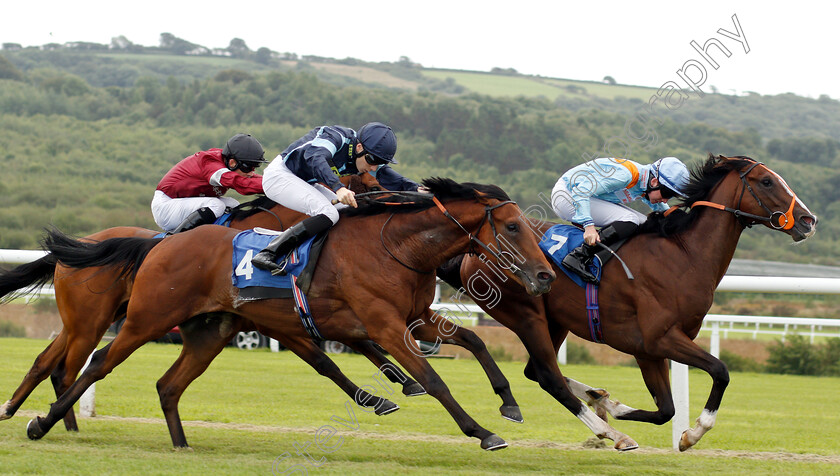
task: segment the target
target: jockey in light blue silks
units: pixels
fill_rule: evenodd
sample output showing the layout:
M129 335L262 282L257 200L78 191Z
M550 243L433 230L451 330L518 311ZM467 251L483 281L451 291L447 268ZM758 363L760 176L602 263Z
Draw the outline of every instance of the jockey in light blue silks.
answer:
M598 158L574 167L561 176L552 191L552 207L560 218L574 223L584 228L584 243L569 254L562 262L563 266L576 273L588 282L597 283L599 279L588 270L598 242L609 245L632 236L646 219L645 215L625 205L639 198L655 211L664 211L668 209L666 202L676 196L686 197L682 191L689 178L689 173L685 165L676 157L665 157L652 164L644 165L626 159L608 158ZM600 234L595 227L602 227Z

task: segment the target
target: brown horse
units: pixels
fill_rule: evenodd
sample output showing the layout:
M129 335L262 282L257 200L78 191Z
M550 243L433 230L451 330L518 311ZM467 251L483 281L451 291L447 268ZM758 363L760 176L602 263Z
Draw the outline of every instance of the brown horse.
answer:
M629 240L618 252L636 278L629 281L616 259L606 263L600 286L600 318L604 343L636 358L646 385L657 406L657 411L638 410L609 400L608 393L562 377L555 353L569 332L594 342L587 313L584 289L565 277L555 283L551 292L539 297L527 296L508 282L497 282L499 298L488 303L487 292L471 292L477 303L499 322L515 331L531 355L524 374L535 381L589 427L597 436L612 439L620 451L635 448L637 443L598 418L579 398L592 405L606 421L606 412L618 419L664 424L674 416L674 409L669 380L668 358L706 371L714 379L711 392L695 427L682 433L680 449L684 450L695 444L712 426L729 378L726 365L693 342L713 301L713 294L729 265L742 231L753 224L760 223L789 235L796 241L804 240L815 232L817 220L780 176L762 164L746 157L711 157L694 170L682 206L690 208L688 212L677 210L667 216L652 214L640 234ZM457 288L477 273L493 277L488 265L472 257L465 257L461 263L457 279L446 279ZM536 230L541 237L553 223L541 223Z
M531 294L546 292L555 276L531 233L523 227L520 210L498 187L456 183L445 179L430 179L423 182L435 195L418 194L408 205L374 204L359 210L349 210L327 238L309 294L314 321L324 338L346 342L374 340L393 356L422 386L445 406L465 434L479 438L483 449L497 449L507 446L502 439L478 425L453 399L448 389L425 360L404 345L408 322L428 315L435 288L434 269L448 259L479 246L491 254L491 259ZM241 316L259 325L284 333L288 338L312 342L288 300L276 299L242 302L230 282L233 229L206 226L162 240L116 238L92 245L76 241L69 245L54 232L46 247L63 263L75 266L127 266L121 271L136 272L124 327L113 342L95 353L88 368L51 408L48 416L31 421L27 428L30 438L39 439L60 419L90 384L102 378L142 344L164 334L174 325L195 316L210 313L227 313ZM425 332L433 326L420 326Z
M93 269L77 270L58 265L52 256L48 255L40 259L0 274L0 293L6 301L20 294L20 290L36 288L53 279L57 303L64 326L61 332L38 357L21 384L10 399L0 407L0 420L8 419L17 411L34 388L50 374L57 397L70 386L87 358L101 339L111 322L124 315L131 289L129 280L116 281L113 269ZM208 331L197 325L188 326L182 333L185 343L181 356L165 377L176 375L193 375L195 379L237 331L255 328L253 324L239 318L205 320ZM299 221L304 215L278 205L263 196L233 209L229 222L231 227L239 229L262 227L281 230ZM177 402L180 395L174 388L186 387L190 382L171 381L171 377L162 379L158 386L161 394L161 403L169 422L177 420L177 429L170 423L170 431L176 446L185 446L187 442L176 441L176 435L183 434L177 414ZM116 227L88 236L87 240L98 241L115 237L154 237L158 232L138 227ZM371 174L341 177L350 190L360 193L382 190ZM394 367L394 371L386 374L393 382L401 382L406 395L423 394L423 388ZM354 344L354 349L365 355L379 367L391 364L374 345L362 342ZM327 376L338 382L340 387L355 390L335 367ZM66 429L77 431L78 428L72 408L64 418ZM193 342L201 342L201 348L194 348ZM205 334L213 336L211 346ZM207 349L218 349L210 356ZM219 329L218 322L225 322L225 326ZM322 369L327 364L317 364Z

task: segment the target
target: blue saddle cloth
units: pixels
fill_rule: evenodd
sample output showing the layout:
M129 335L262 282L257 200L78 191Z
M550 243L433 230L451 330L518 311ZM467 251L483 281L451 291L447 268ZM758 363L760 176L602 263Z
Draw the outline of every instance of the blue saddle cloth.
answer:
M288 263L285 276L274 276L270 272L256 268L251 263L252 257L267 246L276 235L267 235L258 233L252 230L247 230L237 234L233 239L232 280L233 285L238 288L257 287L267 287L293 289L292 279L300 277L311 257L312 244L317 237L309 238L293 252Z
M568 270L561 264L564 257L583 243L583 231L576 227L569 225L559 224L548 229L539 244L545 255L551 259L571 280L581 287L585 287L586 283L580 276ZM602 265L600 259L596 256L593 260L589 270L596 276L600 278Z

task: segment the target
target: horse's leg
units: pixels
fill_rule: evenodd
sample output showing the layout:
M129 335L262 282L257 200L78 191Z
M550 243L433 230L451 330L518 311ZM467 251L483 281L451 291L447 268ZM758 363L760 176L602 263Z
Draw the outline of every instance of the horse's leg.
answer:
M384 372L389 380L393 383L402 385L402 393L407 396L412 396L425 395L426 393L422 386L403 372L400 368L395 365L383 354L379 350L370 339L346 344L354 350L360 353L370 360L378 369L388 368L390 372Z
M186 439L178 409L179 400L188 386L206 370L211 362L224 348L242 327L243 320L237 316L223 315L198 315L179 326L183 342L183 347L178 358L162 377L158 380L156 385L161 405L174 447L179 448L189 448Z
M11 398L0 407L0 421L11 418L36 387L40 383L47 378L66 355L67 334L64 328L58 335L35 360L31 368L13 394Z
M703 370L709 374L713 381L712 389L702 412L696 421L696 426L683 432L679 446L680 451L684 451L693 446L715 425L716 415L726 388L729 382L729 373L725 364L701 348L680 330L672 329L659 341L659 348L663 350L667 358Z
M558 365L554 346L543 325L536 323L532 325L522 320L521 325L517 326L517 333L531 356L529 363L531 373L542 388L556 399L578 418L600 438L608 438L615 442L614 448L621 451L638 448L638 444L628 436L614 429L573 395Z
M522 424L523 419L520 409L513 395L508 381L488 351L484 342L473 332L448 321L444 323L433 321L445 319L429 309L424 315L410 324L413 337L422 340L457 345L466 349L474 355L484 370L495 393L501 397L503 403L500 409L502 416L507 419Z
M68 377L68 373L66 369L66 359L62 359L54 369L50 376L51 382L55 391L56 397L60 397L67 389L75 378L75 374L71 377L69 382L67 382ZM71 408L65 415L63 419L66 431L74 431L78 432L78 426L73 409Z
M81 375L56 402L51 405L49 413L44 417L37 417L29 422L27 426L27 434L30 439L40 439L60 420L90 386L97 381L102 379L139 347L149 341L162 336L170 329L173 321L167 321L163 319L152 324L145 322L150 327L142 330L142 324L137 326L130 325L130 316L114 341L94 353L89 365ZM182 322L184 318L173 322Z
M503 439L482 427L471 417L462 408L453 397L445 383L431 367L425 359L415 354L405 345L404 338L409 329L404 325L398 325L383 315L378 320L370 322L388 323L369 330L374 341L380 344L388 352L421 384L428 394L439 400L453 418L463 433L468 436L480 439L482 448L488 450L495 450L507 447L507 443ZM369 309L388 309L388 304L383 302L381 306L374 306L374 303L369 303L368 318L371 319L375 317Z
M283 345L311 366L321 375L330 379L359 405L363 407L374 408L374 413L381 416L399 410L399 406L387 399L372 395L361 389L346 377L335 363L308 337L299 337L277 336L282 338ZM395 367L386 360L385 366ZM380 366L380 373L386 373L384 369Z

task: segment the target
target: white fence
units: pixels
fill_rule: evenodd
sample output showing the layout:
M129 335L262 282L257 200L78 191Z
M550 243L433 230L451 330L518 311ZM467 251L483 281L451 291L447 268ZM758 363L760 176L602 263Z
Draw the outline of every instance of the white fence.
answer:
M813 343L814 337L840 337L840 319L830 319L721 315L707 315L704 321L703 329L711 332L710 354L720 357L720 334L745 333L756 337L760 334L771 334L783 337L793 332L809 336ZM798 294L840 294L840 278L805 278L750 276L725 276L716 291L723 292L790 293ZM672 388L675 407L675 415L672 421L673 446L677 449L682 431L689 428L688 369L684 364L672 362L671 368ZM484 310L474 304L440 302L440 284L438 284L432 309L446 316L457 315L464 325L474 325L480 316L485 316ZM44 252L36 251L0 249L0 263L25 263L42 257ZM93 385L83 397L81 413L89 415L93 413ZM566 363L565 342L558 353L558 359L562 365ZM41 295L55 295L51 287L41 289Z

